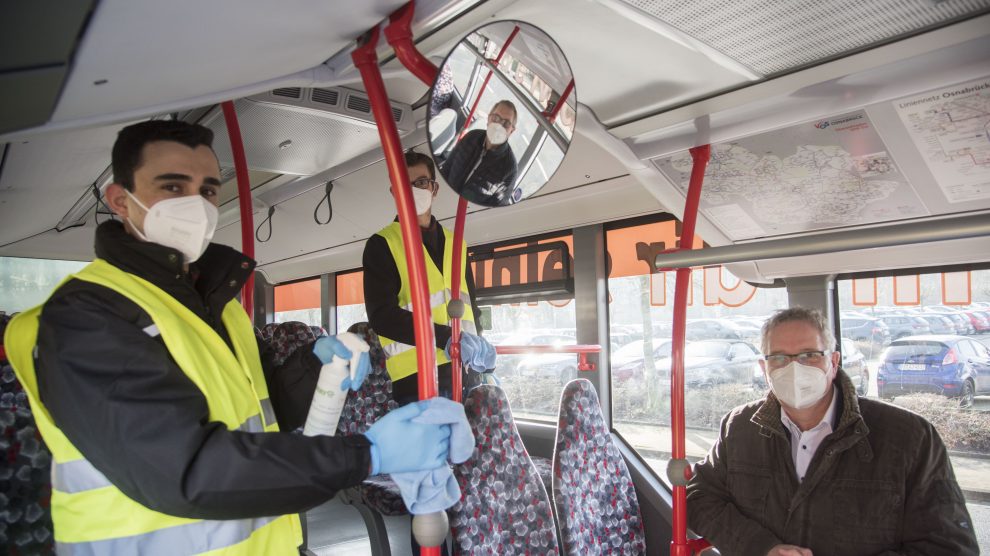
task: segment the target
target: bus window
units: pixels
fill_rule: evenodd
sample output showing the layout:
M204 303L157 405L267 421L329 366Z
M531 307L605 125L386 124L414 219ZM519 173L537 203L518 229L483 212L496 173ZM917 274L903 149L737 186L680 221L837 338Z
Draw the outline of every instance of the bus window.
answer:
M313 326L321 326L321 311L320 278L306 280L277 286L274 290L274 300L275 304L274 321L280 323L284 322L297 321Z
M843 345L850 344L862 352L869 381L864 395L877 396L922 415L935 427L947 447L958 482L969 504L969 509L977 530L986 528L990 522L985 506L973 502L985 501L990 475L986 462L990 452L990 307L990 269L939 272L844 278L837 281L839 321Z
M337 302L336 313L336 331L341 332L346 331L352 324L368 321L363 292L363 271L358 271L336 274L336 298Z
M555 354L499 355L497 373L511 405L514 417L541 420L556 420L562 386L577 376L578 355L562 353ZM542 301L492 306L492 331L484 331L484 336L494 345L572 345L576 343L575 326L576 313L574 300L556 302Z
M606 237L611 269L608 281L610 334L615 340L610 347L610 373L613 427L640 453L661 479L665 480L666 464L670 456L670 389L671 343L675 278L674 273L650 273L650 266L641 258L648 250L641 238L650 238L672 246L676 244L677 222L671 220L608 230ZM758 288L741 281L720 265L693 270L687 310L687 341L685 350L685 411L687 431L687 458L694 463L704 457L716 439L721 418L731 409L764 396L766 388L760 365L760 329L765 319L777 309L788 306L786 290L782 288Z
M494 345L576 345L576 311L572 291L573 249L572 236L566 232L504 245L472 247L470 256L475 284L476 303L491 308L491 330L483 330L483 336ZM562 386L577 376L578 355L562 353L558 354L528 354L498 355L496 370L516 417L541 420L556 420Z
M68 275L79 270L87 264L86 262L7 257L0 257L0 311L10 314L30 308L43 302L60 282Z

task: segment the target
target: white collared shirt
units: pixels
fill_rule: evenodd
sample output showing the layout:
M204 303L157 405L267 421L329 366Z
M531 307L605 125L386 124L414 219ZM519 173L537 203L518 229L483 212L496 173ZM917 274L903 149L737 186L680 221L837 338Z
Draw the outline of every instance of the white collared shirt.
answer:
M831 402L821 422L807 431L802 431L786 414L781 406L781 420L790 433L791 439L792 456L799 481L803 481L805 475L812 459L817 450L826 437L833 432L834 417L838 394L838 390L833 384L833 394Z

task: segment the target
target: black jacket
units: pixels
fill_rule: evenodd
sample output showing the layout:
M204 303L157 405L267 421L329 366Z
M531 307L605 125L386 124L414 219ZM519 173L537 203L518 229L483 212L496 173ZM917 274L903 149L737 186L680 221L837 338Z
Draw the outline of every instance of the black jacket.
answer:
M857 397L854 385L841 371L834 382L840 388L841 406L837 408L838 422L834 432L826 437L813 457L804 480L799 483L793 463L790 436L780 419L780 404L771 392L765 399L734 409L722 421L719 437L706 458L694 467L695 474L687 488L688 524L727 556L765 555L775 544L791 544L810 548L816 556L974 555L979 553L973 526L944 445L934 427L920 416L881 401Z
M251 433L228 430L223 424L209 421L207 399L171 358L160 336L153 338L141 330L152 323L150 317L132 301L105 287L73 279L55 292L41 310L36 369L41 399L64 434L85 457L127 496L154 510L187 518L226 519L281 515L305 510L331 499L337 490L359 483L367 476L370 464L369 443L365 437L306 437L290 433ZM115 266L149 281L177 299L215 329L230 346L230 340L220 320L223 307L236 295L256 263L229 247L212 243L186 275L178 251L157 244L141 242L128 235L119 222L109 221L96 230L96 255ZM268 388L281 430L288 431L302 425L312 398L321 362L304 346L279 367L273 367L270 347L258 341Z
M512 195L515 185L517 170L517 163L508 141L489 150L485 149L486 130L473 130L465 135L456 145L440 169L441 173L455 192L472 202L487 206L500 206L512 203Z

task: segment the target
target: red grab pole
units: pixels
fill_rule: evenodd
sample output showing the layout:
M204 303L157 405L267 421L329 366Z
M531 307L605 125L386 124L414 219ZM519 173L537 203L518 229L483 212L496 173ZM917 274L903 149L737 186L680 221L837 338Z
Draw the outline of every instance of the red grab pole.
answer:
M393 47L397 57L407 69L428 86L432 86L439 69L428 59L419 52L412 40L411 24L414 13L414 2L411 1L394 12L390 17L390 24L384 29L384 34L389 45Z
M473 117L482 95L492 75L492 71L490 69L483 82L473 103L462 131L458 138L458 140L463 136L470 125ZM494 60L493 65L497 66L506 51L520 30L520 26L516 25L510 34Z
M242 252L253 260L255 256L252 195L249 178L249 174L237 115L232 101L226 101L221 104L233 155L237 182L240 213L242 244ZM250 319L254 322L254 273L252 272L244 283L241 294L242 304Z
M574 88L574 80L572 79L567 86L561 95L556 104L550 112L545 115L550 125L554 123L561 109Z
M370 31L366 41L352 53L352 58L361 75L376 120L395 199L402 235L410 281L415 335L418 370L419 399L428 399L437 396L437 384L433 329L422 243L411 187L396 126L392 117L391 107L379 69L376 51L380 30L376 27Z
M395 51L397 57L407 69L428 86L432 86L439 69L418 51L412 41L411 23L414 13L414 2L411 1L390 16L390 23L384 31L387 42ZM451 278L451 300L459 300L460 288L461 246L463 239L467 202L464 198L459 199L453 238ZM452 317L450 321L452 332L450 349L452 369L452 393L454 401L462 402L462 365L460 355L460 318Z
M461 265L466 263L461 261L461 246L463 242L464 231L468 201L460 196L457 208L453 238L454 245L452 254L451 297L453 301L459 299L461 284ZM451 339L452 389L453 401L462 402L462 361L460 355L460 345L461 323L461 318L451 318L452 335ZM465 305L470 304L470 298ZM474 315L476 323L478 316Z
M671 556L689 556L697 544L687 541L686 496L686 484L692 474L685 455L684 355L686 328L687 295L691 284L691 268L678 268L676 274L672 338L671 404L672 458L668 465L668 477L673 485L673 504ZM683 223L679 246L682 250L692 248L699 204L705 171L710 155L710 145L705 145L689 149L693 159L693 164L683 218Z

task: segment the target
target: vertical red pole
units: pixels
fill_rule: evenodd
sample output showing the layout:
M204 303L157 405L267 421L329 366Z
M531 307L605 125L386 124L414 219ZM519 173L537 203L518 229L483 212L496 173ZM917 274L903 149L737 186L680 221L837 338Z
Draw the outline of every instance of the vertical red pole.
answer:
M546 115L547 119L550 124L554 123L561 109L572 92L574 87L574 80L572 79L564 90L553 109Z
M390 16L390 25L386 27L384 32L387 41L394 49L397 57L407 69L428 86L432 86L439 69L422 55L412 42L411 22L414 14L414 2L409 2ZM458 206L453 239L452 254L451 299L458 300L460 291L461 245L463 241L464 225L466 216L467 200L460 198ZM454 401L462 402L462 364L460 356L460 318L451 318L451 326L452 332L450 349L452 370L452 393Z
M687 299L688 291L691 286L691 268L679 268L676 272L672 341L671 400L672 461L685 460L684 350L685 342ZM694 234L704 175L710 155L709 144L689 149L693 159L693 164L683 218L683 223L679 247L683 249L691 249L694 241ZM686 499L686 487L682 484L674 484L673 492L672 540L670 554L674 556L690 556L692 547L687 538ZM684 466L684 481L690 478L690 467Z
M470 125L482 95L492 75L492 71L490 69L483 82L473 103L462 131L458 140L465 134ZM520 26L515 26L513 30L510 34L494 60L493 65L497 66L506 51L520 30Z
M462 264L468 264L461 261L461 246L463 242L464 229L468 202L465 198L461 197L458 202L453 239L451 290L451 296L453 300L459 299L461 285L460 281L461 275L460 269ZM451 347L452 381L453 399L458 402L462 402L462 362L460 356L460 338L461 328L460 317L451 321L452 334ZM472 301L468 299L465 303L465 312ZM476 326L478 321L478 315L474 316Z
M423 252L421 231L419 227L409 178L397 129L392 116L391 107L379 69L375 48L378 41L379 29L375 27L365 43L352 52L352 58L361 75L377 125L390 177L403 237L403 243L410 280L418 370L419 399L427 399L437 396L437 383L432 318Z
M254 242L253 208L248 169L237 115L232 101L226 101L221 104L233 155L237 182L240 213L242 244L242 252L248 257L255 259ZM241 293L242 304L250 319L254 322L254 273L252 272L244 283Z

